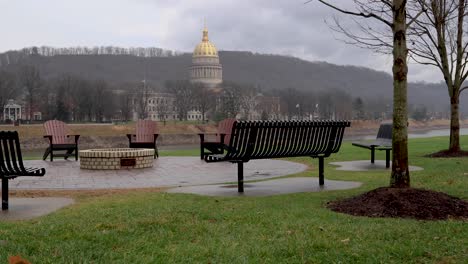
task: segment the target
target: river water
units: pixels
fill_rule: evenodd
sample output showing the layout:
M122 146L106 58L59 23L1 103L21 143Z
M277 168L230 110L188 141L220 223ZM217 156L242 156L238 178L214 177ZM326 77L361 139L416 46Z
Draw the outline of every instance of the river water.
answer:
M438 129L436 130L431 130L422 132L414 133L409 133L408 136L410 138L425 138L443 136L449 136L450 134L450 130L448 129ZM376 138L376 135L367 135L363 136L354 136L349 138L345 138L345 140L371 140ZM468 128L461 128L460 131L460 135L468 135Z

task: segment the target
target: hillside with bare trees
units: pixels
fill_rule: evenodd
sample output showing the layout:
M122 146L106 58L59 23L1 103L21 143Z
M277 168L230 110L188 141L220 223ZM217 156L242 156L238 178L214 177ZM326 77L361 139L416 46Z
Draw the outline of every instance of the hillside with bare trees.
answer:
M167 80L179 80L188 79L188 68L191 63L191 54L180 54L176 52L153 48L134 48L128 49L115 47L77 48L66 48L58 49L39 47L7 52L0 54L0 71L15 73L24 65L33 65L37 67L43 79L54 79L66 74L80 77L84 79L105 81L112 85L117 86L127 83L139 83L144 78L155 87L163 87ZM266 93L274 92L281 93L288 89L293 89L301 92L310 93L325 91L341 91L355 98L359 97L366 100L368 104L387 105L392 95L392 79L389 74L362 67L336 65L324 62L311 62L292 57L275 55L257 54L249 52L227 51L220 51L220 57L225 81L248 84ZM414 108L423 107L428 111L435 112L449 112L449 103L439 99L446 96L446 89L442 89L443 84L423 83L410 83L408 94L410 106ZM461 97L461 110L464 115L468 114L468 93Z

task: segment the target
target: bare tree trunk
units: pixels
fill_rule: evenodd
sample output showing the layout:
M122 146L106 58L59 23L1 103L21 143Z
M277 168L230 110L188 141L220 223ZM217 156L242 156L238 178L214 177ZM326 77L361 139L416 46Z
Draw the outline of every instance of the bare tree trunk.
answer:
M459 101L458 92L457 94L452 96L450 102L451 100L451 114L450 133L450 137L449 152L458 152L461 150L460 145L460 132L459 111Z
M393 56L394 60L393 67L394 91L393 129L392 147L393 149L392 168L390 187L410 187L410 178L408 166L408 150L407 145L408 141L407 132L407 75L408 71L407 62L407 53L408 53L406 41L406 0L393 0L393 17L394 21L392 29L394 38L393 45Z

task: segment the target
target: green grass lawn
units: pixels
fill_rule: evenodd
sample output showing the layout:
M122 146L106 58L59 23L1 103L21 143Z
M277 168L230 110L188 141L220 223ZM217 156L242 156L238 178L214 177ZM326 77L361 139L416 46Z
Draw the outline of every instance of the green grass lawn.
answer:
M325 208L326 202L339 198L349 197L389 183L389 172L351 172L337 171L327 164L325 174L326 179L360 181L364 183L362 187L352 190L294 194L256 198L220 198L181 194L134 192L96 197L83 195L78 196L76 204L35 220L12 222L0 222L0 263L5 263L9 255L20 255L33 263L256 263L468 263L468 222L451 220L434 222L410 220L357 217L336 213ZM446 148L448 138L410 139L410 164L424 167L424 171L411 172L412 186L440 191L468 200L468 158L440 159L426 158L422 156ZM326 162L365 159L369 158L369 151L351 146L347 141L338 154L333 155ZM198 155L196 150L162 152L161 155ZM295 158L289 160L311 164L315 169L318 161L308 158ZM468 136L463 136L461 148L468 149ZM317 173L314 169L294 176L309 176ZM376 158L384 159L385 152L379 152Z

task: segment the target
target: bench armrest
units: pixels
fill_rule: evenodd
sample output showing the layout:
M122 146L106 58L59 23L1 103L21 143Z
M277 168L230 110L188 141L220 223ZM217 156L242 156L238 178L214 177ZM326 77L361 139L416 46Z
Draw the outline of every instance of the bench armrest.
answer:
M78 138L79 140L80 135L66 135L67 138L74 137L75 143L77 144L78 142ZM45 135L42 137L48 139L50 144L53 144L52 140L53 136L51 135Z
M126 134L127 137L130 143L132 142L132 138L135 138L136 136L136 134ZM160 134L153 134L154 141L155 143L157 139L159 135Z
M49 140L49 144L52 144L52 135L45 135L42 137Z
M71 137L75 137L74 138L76 145L78 142L78 138L79 140L80 135L67 135L67 138Z

